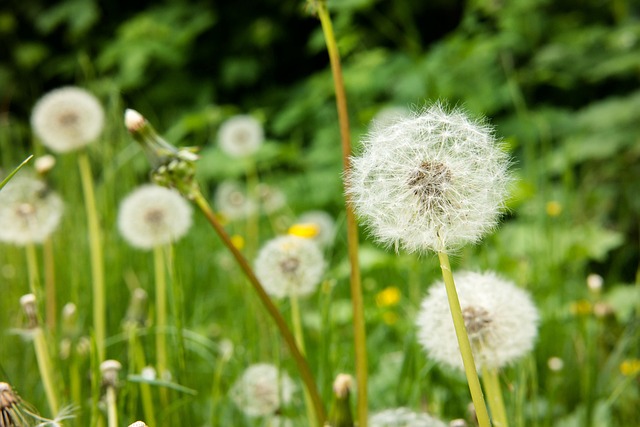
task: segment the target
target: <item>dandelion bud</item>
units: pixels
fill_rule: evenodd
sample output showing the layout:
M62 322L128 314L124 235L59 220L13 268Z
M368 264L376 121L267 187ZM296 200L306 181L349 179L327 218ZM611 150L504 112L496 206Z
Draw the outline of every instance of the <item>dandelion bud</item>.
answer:
M463 419L457 419L450 421L449 426L450 427L467 427L467 424L465 420Z
M26 412L22 408L23 405L21 400L8 383L4 382L0 382L0 426L5 427L20 426L25 425L26 418L25 416Z
M27 318L28 324L28 328L31 329L37 328L39 324L37 314L37 303L35 295L30 293L23 295L20 299L20 303Z
M135 132L139 131L145 124L146 120L140 113L135 110L131 109L125 109L125 126L129 132Z
M102 362L100 366L100 370L102 374L102 380L103 384L107 387L116 387L118 382L118 374L122 367L119 361L113 360L107 360Z
M547 362L548 368L553 372L557 372L561 371L564 367L564 362L561 358L557 357L553 357L549 358Z
M367 224L378 241L397 250L401 247L410 252L430 250L445 252L479 240L497 224L497 219L504 205L510 180L508 172L508 157L494 137L492 129L483 123L472 120L459 110L448 112L439 104L406 118L396 120L387 126L375 126L365 138L363 155L353 158L351 170L347 177L347 193L357 213Z
M50 171L52 170L56 163L56 158L49 154L38 157L35 159L35 163L34 165L36 170L39 175L44 176Z
M62 314L62 327L63 335L69 337L74 337L77 333L77 309L75 303L68 303L63 307Z
M147 424L142 421L137 421L132 424L131 424L127 427L148 427Z
M334 400L329 417L329 425L332 427L354 427L353 417L351 411L349 399L350 395L350 391L353 385L353 376L346 374L339 374L334 381L333 385L334 395Z
M596 294L600 292L602 288L604 282L603 277L597 274L589 274L587 277L587 283L588 289L592 292Z
M146 366L141 370L141 374L140 374L142 378L149 381L153 381L157 379L157 374L156 369L152 366Z
M369 419L369 427L390 427L401 426L424 427L446 427L445 423L425 413L418 413L404 407L389 409L371 415Z
M528 293L491 272L481 273L463 272L457 275L456 284L463 316L477 368L499 368L511 363L531 350L537 335L539 315ZM442 281L431 286L428 296L424 299L416 322L418 327L418 338L429 356L440 363L462 370L463 365L453 324L450 314L446 291Z

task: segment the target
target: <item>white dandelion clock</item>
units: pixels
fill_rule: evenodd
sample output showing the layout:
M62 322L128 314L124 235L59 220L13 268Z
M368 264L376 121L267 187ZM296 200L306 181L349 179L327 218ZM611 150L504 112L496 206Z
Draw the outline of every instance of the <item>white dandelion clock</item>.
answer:
M103 130L105 116L103 107L95 96L84 89L78 87L68 86L51 91L42 97L33 108L31 119L32 128L43 144L55 152L62 153L78 149L96 140Z
M223 181L218 187L214 196L214 203L218 211L227 219L232 221L244 219L256 213L257 209L257 203L246 195L243 187L239 183L232 181Z
M276 187L262 183L257 186L257 195L259 199L261 207L266 214L272 214L280 210L286 206L287 200L286 196L283 191Z
M235 157L247 157L252 155L258 151L264 140L264 133L262 125L254 118L248 115L237 115L225 121L220 127L218 135L218 141L221 149L230 156Z
M118 215L118 226L121 234L132 246L142 249L151 249L157 246L177 241L186 234L192 224L192 209L188 202L175 191L167 188L155 185L144 185L131 193L121 203Z
M249 366L231 388L230 395L235 404L247 415L251 417L255 417L273 415L282 407L290 403L295 391L295 385L289 376L285 373L280 371L274 366L270 364L261 363Z
M32 243L41 243L55 231L59 224L62 217L64 205L62 199L42 181L28 177L18 176L11 180L0 192L0 241L11 243L22 246Z
M480 273L464 272L457 275L456 282L461 308L477 369L488 368L500 368L513 362L532 350L538 329L538 312L528 293L491 272ZM418 339L430 357L441 364L463 370L463 365L443 282L438 282L431 287L428 296L423 300L416 322L418 329Z
M368 225L372 234L382 243L397 248L401 247L410 252L429 250L445 252L479 240L482 236L495 227L506 197L509 182L508 157L494 137L491 128L485 124L472 120L459 110L447 112L439 104L405 118L397 119L387 126L375 126L364 140L363 153L352 159L352 169L348 176L347 191L357 213Z
M297 223L302 224L310 224L317 227L318 232L313 239L316 243L322 247L330 246L334 242L336 231L336 225L332 216L328 213L324 211L309 211L300 215L297 220Z
M318 246L311 240L291 235L287 235L273 239L266 243L260 251L255 263L255 271L265 290L270 295L277 298L293 296L307 296L315 291L324 273L325 265L323 256Z
M406 408L402 408L389 409L372 414L369 419L369 423L370 427L448 427L445 423L425 413L418 413Z

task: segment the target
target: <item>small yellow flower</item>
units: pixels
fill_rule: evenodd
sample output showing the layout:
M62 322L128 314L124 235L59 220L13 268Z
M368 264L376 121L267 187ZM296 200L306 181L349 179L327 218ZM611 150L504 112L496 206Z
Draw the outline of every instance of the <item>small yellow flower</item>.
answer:
M635 376L640 373L640 359L627 359L621 363L619 368L621 373L625 376Z
M400 290L396 286L391 286L386 288L380 292L376 296L376 304L380 307L387 307L397 305L400 300L401 296Z
M299 223L291 226L288 231L288 234L304 238L313 238L319 234L319 228L316 224L306 223Z
M551 217L556 217L560 215L562 211L562 205L557 201L548 201L546 205L546 213Z
M382 318L385 324L390 325L394 325L398 320L398 316L396 313L392 312L387 312L383 313Z
M236 249L241 250L245 247L245 239L240 235L234 235L229 238Z
M592 310L592 304L588 301L583 299L571 303L570 308L571 313L575 315L586 315L591 314Z

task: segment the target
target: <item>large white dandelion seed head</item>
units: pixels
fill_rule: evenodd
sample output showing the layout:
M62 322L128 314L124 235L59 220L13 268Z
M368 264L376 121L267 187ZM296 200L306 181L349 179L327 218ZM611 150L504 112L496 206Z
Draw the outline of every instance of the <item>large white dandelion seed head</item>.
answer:
M372 414L369 419L369 425L372 427L446 427L445 423L425 413L418 413L406 408L400 407L402 408L389 409Z
M41 243L56 230L60 222L64 207L62 199L41 180L23 176L13 177L0 193L0 241L11 243L22 246L31 243Z
M352 167L347 178L347 193L358 215L363 219L379 242L397 249L401 247L409 252L430 250L445 251L457 249L467 243L476 242L496 225L506 197L510 180L508 157L494 137L492 129L488 125L471 119L460 110L446 111L441 105L437 104L410 116L397 119L387 126L375 126L364 140L362 155L352 158Z
M53 151L61 153L75 150L84 146L97 139L103 130L105 115L102 105L94 95L84 89L77 87L69 86L53 90L39 99L32 111L31 122L32 127L37 136L41 139L43 144Z
M235 404L247 415L251 417L255 417L271 415L275 414L281 407L291 402L296 387L290 377L285 373L278 370L278 368L270 364L262 363L249 366L231 388L230 395Z
M192 222L192 209L188 202L175 191L167 188L155 185L144 185L130 193L121 203L118 215L118 226L121 234L132 246L142 249L151 249L157 246L176 241L185 235L191 226Z
M230 156L235 157L247 157L256 153L264 141L264 133L262 125L256 119L249 115L236 115L226 120L221 126L218 133L218 141L221 149Z
M224 181L217 186L214 198L214 204L219 212L227 219L231 221L244 219L256 213L258 206L256 202L247 195L243 186L237 182L231 181Z
M336 225L332 216L328 213L324 211L309 211L301 214L296 221L299 224L311 224L317 227L318 231L317 235L313 239L316 243L322 247L330 246L334 242L336 231Z
M311 240L291 235L287 235L275 238L266 243L260 251L255 262L255 270L267 293L275 298L284 298L292 295L299 296L307 296L315 291L324 273L325 265L323 255L316 243Z
M456 286L464 319L477 369L487 368L500 368L513 362L527 353L533 348L538 329L538 312L529 294L512 283L501 278L494 273L461 272L456 277ZM418 339L430 357L441 364L462 370L463 364L448 303L446 291L442 281L431 286L428 296L423 300L416 322L418 329Z

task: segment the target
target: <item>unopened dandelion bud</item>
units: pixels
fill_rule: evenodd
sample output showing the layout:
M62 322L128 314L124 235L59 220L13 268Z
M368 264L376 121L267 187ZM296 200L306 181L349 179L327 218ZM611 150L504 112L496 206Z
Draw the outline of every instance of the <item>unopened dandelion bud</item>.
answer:
M604 280L601 275L595 274L589 274L587 277L587 285L589 290L595 294L600 293L601 290L604 282Z
M142 421L137 421L132 424L131 424L127 427L148 427L146 423Z
M463 419L457 419L450 421L449 426L450 427L467 427L467 424L465 420Z
M353 376L346 374L338 374L333 384L334 398L333 403L328 420L329 426L334 427L353 427L354 425L350 404L350 392L353 385Z
M5 427L22 426L25 420L25 414L21 407L22 403L20 399L9 384L5 382L0 382L0 426Z
M56 158L52 155L48 154L39 157L35 159L34 167L39 175L44 176L50 171L52 170L56 163Z
M84 336L79 339L75 349L78 355L82 357L85 357L89 355L91 350L91 342L89 338L85 336Z
M141 288L136 288L132 293L125 318L125 324L133 325L143 327L146 322L147 302L148 296L146 291Z
M555 356L548 359L547 364L548 368L553 372L557 372L561 371L564 367L564 361L560 358Z
M77 306L73 303L68 303L63 307L62 314L62 329L63 335L68 337L72 337L76 335L78 330L77 319Z
M103 384L107 387L116 387L118 383L118 374L122 367L122 365L118 361L110 359L105 361L101 363L100 368L102 375L102 380Z
M141 374L140 374L142 378L149 381L153 381L157 379L157 374L156 369L152 366L146 366L141 370Z
M34 294L24 294L20 299L20 303L22 307L28 322L28 328L31 329L38 327L39 323L37 313L37 303L36 298Z

